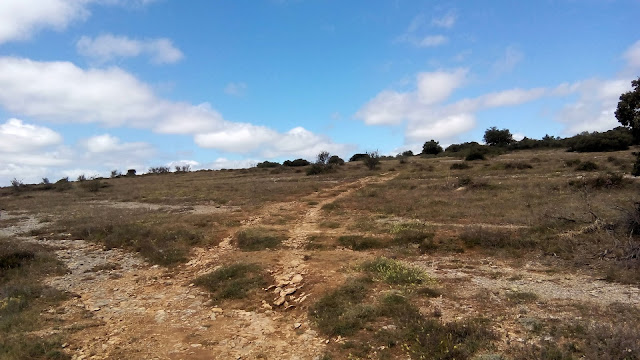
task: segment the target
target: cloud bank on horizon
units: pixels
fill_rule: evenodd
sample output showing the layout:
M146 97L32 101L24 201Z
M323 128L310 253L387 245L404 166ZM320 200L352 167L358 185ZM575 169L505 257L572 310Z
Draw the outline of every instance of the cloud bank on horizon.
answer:
M49 177L107 175L111 169L145 171L148 166L189 164L194 169L248 167L259 161L302 157L310 159L323 150L345 157L356 151L380 149L383 154L418 148L432 138L444 143L478 140L485 128L496 125L533 138L549 133L566 136L585 131L602 131L618 126L613 114L620 94L630 89L630 81L640 73L640 40L618 25L620 16L633 12L623 7L640 8L639 3L620 1L585 4L559 1L555 9L525 5L555 14L537 30L520 24L526 11L511 3L485 8L458 2L410 4L355 1L348 5L263 1L248 9L237 4L194 1L187 4L173 0L5 0L0 3L0 125L0 185L7 185L12 177L31 183ZM573 34L550 37L545 32L561 31L569 25L582 32L590 15L601 14L601 38L612 40L599 52L593 52L595 38L565 43ZM573 16L568 20L575 11L584 13L586 20Z

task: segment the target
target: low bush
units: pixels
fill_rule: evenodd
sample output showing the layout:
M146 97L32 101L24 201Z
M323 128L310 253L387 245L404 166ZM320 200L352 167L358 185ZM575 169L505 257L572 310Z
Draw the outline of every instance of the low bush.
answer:
M155 167L150 167L148 171L149 174L166 174L171 172L171 168L168 166L159 166Z
M366 262L361 266L362 270L371 274L377 279L378 279L392 285L414 285L421 284L429 280L429 278L423 270L415 267L406 265L399 261L381 257L374 260Z
M528 169L532 169L534 167L530 164L525 162L509 162L503 165L506 170L511 170L515 169L520 170Z
M210 273L201 276L194 280L194 284L203 288L212 293L214 301L232 299L242 299L248 296L251 291L259 290L267 284L266 277L261 267L256 264L237 263L224 266Z
M462 170L471 168L471 167L468 163L464 162L460 162L462 163L453 163L450 167L451 170Z
M309 308L309 317L315 322L322 333L331 336L345 336L352 335L364 327L366 323L375 317L375 311L372 306L363 304L369 292L370 281L365 278L349 279L344 285L324 295Z
M484 153L474 150L470 151L465 157L465 161L485 160L486 158L484 154Z
M258 251L268 249L274 249L278 247L282 241L281 237L269 230L261 227L249 228L238 232L236 236L236 244L242 251Z
M55 190L59 191L63 191L68 190L72 188L72 185L68 177L64 177L57 181L54 186Z
M493 229L481 226L468 226L463 230L459 236L464 245L470 248L478 247L484 249L527 249L535 247L537 243L531 238L522 235L515 231L499 229Z
M379 240L375 238L370 237L366 237L358 235L346 235L338 237L338 243L342 246L349 248L356 251L380 248L385 245Z
M599 167L595 162L591 161L586 161L578 164L575 168L576 171L595 171L599 169Z
M284 161L283 165L285 166L294 167L300 167L310 165L310 162L307 160L299 158L299 159L292 160L294 161L288 160Z
M280 166L280 164L276 162L265 161L260 163L259 163L255 166L258 168L275 168Z
M380 162L380 157L377 151L372 152L366 154L368 155L362 159L365 165L369 170L373 170L377 167Z
M340 166L345 164L345 162L343 159L336 155L334 155L330 157L327 164Z

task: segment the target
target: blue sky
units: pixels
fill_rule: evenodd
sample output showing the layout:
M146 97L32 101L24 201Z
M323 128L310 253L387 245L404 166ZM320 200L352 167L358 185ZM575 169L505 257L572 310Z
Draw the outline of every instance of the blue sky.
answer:
M251 0L223 1L193 0L1 0L0 11L0 185L7 185L13 177L30 184L48 178L106 175L113 169L146 171L149 166L189 164L195 169L247 167L261 160L312 159L323 149L347 158L355 152L377 150L386 155L409 149L418 151L426 140L435 139L444 145L466 141L480 141L487 127L509 128L517 137L568 136L584 131L602 131L618 126L613 113L620 93L630 90L630 81L640 76L640 36L634 29L640 9L639 0L456 1L380 0Z

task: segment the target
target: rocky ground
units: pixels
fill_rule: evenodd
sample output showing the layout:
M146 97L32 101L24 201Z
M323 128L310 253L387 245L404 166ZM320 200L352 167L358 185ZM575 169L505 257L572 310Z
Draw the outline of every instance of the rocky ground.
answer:
M44 224L31 214L3 213L2 219L16 218L15 223L0 230L2 236L18 236L24 241L38 242L51 246L69 270L66 275L48 278L46 284L73 294L71 299L41 315L51 326L37 334L44 336L63 332L69 334L65 349L76 359L117 359L130 358L165 359L319 359L331 339L319 335L307 318L306 307L318 290L340 282L344 277L339 253L349 253L351 257L362 256L341 248L330 255L310 260L312 254L303 247L310 237L330 230L318 228L323 206L372 183L389 181L394 175L385 174L334 186L294 202L270 203L244 222L236 231L260 224L275 213L286 213L296 218L293 224L281 226L289 235L268 270L275 281L265 289L265 300L242 309L210 302L208 293L193 285L192 280L219 267L231 253L237 252L232 243L233 233L216 247L195 249L188 263L169 269L148 264L135 254L117 249L106 250L100 246L80 239L53 240L32 238L24 234ZM476 313L482 315L500 306L502 316L512 319L499 329L504 345L514 339L523 342L527 339L513 324L522 323L521 318L575 317L575 312L560 310L566 303L603 307L616 303L640 307L640 290L636 287L605 282L580 273L556 273L533 259L518 267L492 258L468 259L461 255L423 256L412 262L443 283L456 296L435 298L427 311L440 310L444 321ZM504 296L511 292L536 293L535 303L528 305L505 305ZM200 206L183 209L205 214L223 210L215 207ZM136 203L102 203L93 205L122 207L155 206ZM336 263L330 263L326 257L333 257Z

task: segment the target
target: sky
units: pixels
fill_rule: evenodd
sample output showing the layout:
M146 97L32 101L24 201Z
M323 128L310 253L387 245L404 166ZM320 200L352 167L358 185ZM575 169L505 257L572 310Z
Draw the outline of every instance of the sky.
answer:
M190 165L193 170L250 167L259 162L303 158L313 160L321 150L347 158L357 152L374 151L391 156L408 149L418 153L424 142L434 139L442 145L481 140L488 127L508 128L516 137L570 136L585 131L603 131L619 126L614 113L620 94L631 89L630 81L640 76L640 34L637 29L640 0L479 0L475 1L387 0L0 0L0 186L7 186L13 178L28 183L78 176L109 176L111 170L145 172L152 166Z

